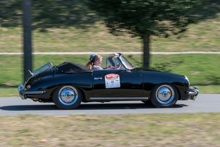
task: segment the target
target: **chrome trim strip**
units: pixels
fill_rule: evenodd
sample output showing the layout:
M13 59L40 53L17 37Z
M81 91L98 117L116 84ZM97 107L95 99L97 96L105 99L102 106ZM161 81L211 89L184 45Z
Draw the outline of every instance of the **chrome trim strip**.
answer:
M47 91L24 91L23 93L28 95L29 93L29 95L34 94L42 94L46 92Z
M150 98L146 97L90 97L90 100L147 100Z
M101 80L103 78L101 77L94 77L94 80Z

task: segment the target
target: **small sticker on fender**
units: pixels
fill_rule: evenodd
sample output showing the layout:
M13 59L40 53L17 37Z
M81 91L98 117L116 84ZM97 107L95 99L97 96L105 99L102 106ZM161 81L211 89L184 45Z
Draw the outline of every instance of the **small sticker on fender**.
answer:
M107 74L109 75L105 75L105 87L108 88L119 88L120 86L120 76L117 74Z

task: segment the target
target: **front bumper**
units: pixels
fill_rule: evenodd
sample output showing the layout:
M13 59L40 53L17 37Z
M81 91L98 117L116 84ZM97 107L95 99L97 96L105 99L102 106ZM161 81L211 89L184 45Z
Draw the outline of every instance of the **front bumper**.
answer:
M188 91L186 91L186 94L190 95L190 99L193 100L195 100L197 97L199 93L199 91L197 87L195 85L194 87L190 87Z
M23 84L20 84L18 87L18 92L20 96L22 99L26 99L27 97L27 95L34 95L43 94L47 91L28 91L24 88Z

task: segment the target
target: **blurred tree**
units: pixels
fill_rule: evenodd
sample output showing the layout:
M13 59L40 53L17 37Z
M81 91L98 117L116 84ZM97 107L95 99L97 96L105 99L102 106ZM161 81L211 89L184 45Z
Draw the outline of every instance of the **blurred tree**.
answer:
M33 8L34 26L35 28L39 28L43 30L47 28L58 27L64 27L73 26L77 28L85 28L99 20L96 14L90 10L87 6L83 4L82 0L36 0L38 1L33 1Z
M20 25L21 27L22 17L21 19L22 12L21 14L22 6L22 1L20 0L0 0L0 26L16 26Z
M176 35L185 32L187 29L187 25L194 23L199 19L199 15L195 15L195 8L202 5L203 0L87 0L85 5L88 5L90 9L96 11L104 20L111 33L115 35L119 35L124 32L130 33L134 37L140 37L143 41L143 66L149 68L149 64L150 54L149 55L150 47L150 39L152 35L163 37L167 37L170 35Z
M99 17L85 5L83 2L88 0L37 0L33 1L32 8L33 28L36 29L40 28L41 29L45 29L55 27L61 27L59 26L66 27L71 26L83 28L86 26L91 25L97 21L100 21L100 17ZM0 0L0 26L5 27L16 27L22 25L22 0ZM201 15L200 20L215 18L220 11L220 0L206 0L205 5L198 7L194 13L196 15Z
M35 29L46 30L47 28L60 27L66 27L73 26L77 28L84 28L89 26L93 24L97 21L99 21L99 19L95 13L93 12L85 5L83 3L84 0L37 0L32 2L32 8L33 28ZM4 27L8 27L21 26L22 24L22 0L0 0L0 25Z

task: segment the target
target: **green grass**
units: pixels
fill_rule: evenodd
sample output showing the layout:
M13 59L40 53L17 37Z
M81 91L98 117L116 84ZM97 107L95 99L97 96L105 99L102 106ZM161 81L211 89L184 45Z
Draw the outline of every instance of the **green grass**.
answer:
M219 141L220 133L220 113L199 113L195 114L189 113L184 114L155 114L121 115L83 115L57 116L22 115L13 117L0 117L0 131L1 135L0 140L0 146L46 146L50 147L55 146L117 146L123 147L132 146L159 146L157 147L167 146L219 146L220 140Z
M107 29L103 24L98 23L87 29L77 29L73 27L58 29L50 29L46 32L40 32L37 30L33 30L33 51L38 52L49 52L54 51L58 52L91 51L97 52L102 51L110 51L114 52L131 51L142 51L142 40L135 38L131 38L128 34L124 36L114 36L109 33ZM174 51L220 51L220 41L219 37L220 25L220 14L216 16L218 18L210 19L188 26L188 31L181 36L183 37L177 40L177 36L172 36L169 38L160 38L152 36L151 41L151 51L161 51L165 52ZM22 28L18 27L14 28L6 28L0 27L0 52L22 52Z
M220 55L216 54L217 55L205 54L187 54L183 55L179 54L180 55L152 55L151 62L151 68L155 68L161 70L169 71L169 72L188 76L189 79L192 86L195 85L199 87L200 93L220 93L220 74L219 76L220 70L219 65L220 59ZM17 91L17 86L23 82L22 78L23 69L22 65L23 63L21 55L0 55L0 67L1 71L0 78L0 97L7 96L18 96ZM89 55L34 55L33 58L34 61L33 70L39 67L48 62L52 62L55 66L59 64L66 61L72 62L84 65L88 62ZM136 55L131 58L127 57L131 62L131 63L136 64L139 68L141 65L141 59L142 59L140 55Z

